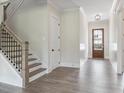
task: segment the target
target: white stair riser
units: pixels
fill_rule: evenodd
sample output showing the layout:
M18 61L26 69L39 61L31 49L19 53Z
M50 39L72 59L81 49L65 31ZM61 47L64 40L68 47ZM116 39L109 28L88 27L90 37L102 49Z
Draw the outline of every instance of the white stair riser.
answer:
M39 69L40 68L42 68L42 66L40 65L29 69L29 73Z
M47 70L44 71L33 76L29 78L29 82L31 82L43 76L47 73Z

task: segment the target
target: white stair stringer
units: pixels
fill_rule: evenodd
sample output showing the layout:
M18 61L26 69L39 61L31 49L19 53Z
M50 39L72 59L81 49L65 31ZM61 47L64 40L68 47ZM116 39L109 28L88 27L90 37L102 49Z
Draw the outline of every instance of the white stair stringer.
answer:
M21 76L19 74L17 70L13 67L11 63L10 62L9 64L10 60L8 60L4 54L3 54L1 50L0 51L0 71L1 69L0 76L0 82L15 86L22 87L23 87L23 80Z

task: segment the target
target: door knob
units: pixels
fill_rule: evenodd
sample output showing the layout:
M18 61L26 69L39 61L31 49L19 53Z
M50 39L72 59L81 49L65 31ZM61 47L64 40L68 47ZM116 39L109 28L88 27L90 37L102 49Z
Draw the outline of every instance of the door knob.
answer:
M54 51L54 49L51 50Z

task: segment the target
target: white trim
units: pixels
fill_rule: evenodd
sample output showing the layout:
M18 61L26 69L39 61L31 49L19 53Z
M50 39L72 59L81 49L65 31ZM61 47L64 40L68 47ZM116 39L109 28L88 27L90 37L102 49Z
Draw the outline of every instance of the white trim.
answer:
M114 0L111 10L111 13L117 13L120 9L121 8L123 3L122 4L123 0Z
M62 67L67 67L76 68L80 68L80 64L78 61L76 61L72 63L72 61L70 62L61 62L60 65ZM77 64L78 62L79 64Z

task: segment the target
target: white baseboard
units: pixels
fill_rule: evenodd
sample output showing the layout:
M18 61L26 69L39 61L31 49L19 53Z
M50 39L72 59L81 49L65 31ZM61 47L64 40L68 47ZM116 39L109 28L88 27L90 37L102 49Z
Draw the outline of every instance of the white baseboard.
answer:
M76 61L78 62L73 63L69 62L62 62L61 61L60 66L65 67L78 68L80 68L80 62Z

